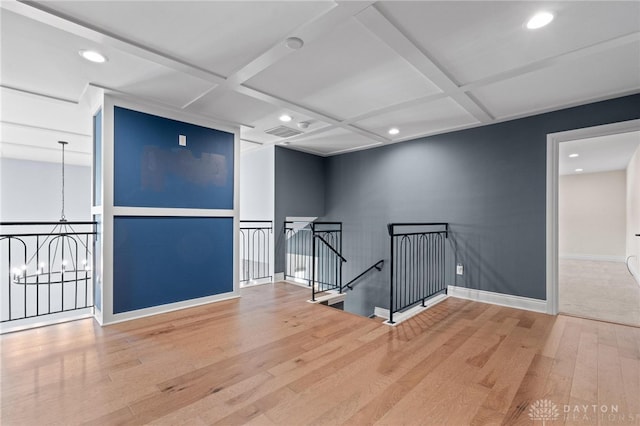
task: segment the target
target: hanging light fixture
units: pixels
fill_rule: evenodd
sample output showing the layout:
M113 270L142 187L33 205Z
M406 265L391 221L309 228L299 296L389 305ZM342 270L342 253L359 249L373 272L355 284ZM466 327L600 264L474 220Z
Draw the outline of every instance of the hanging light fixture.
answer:
M68 143L67 141L57 141L61 146L61 212L59 221L48 234L44 234L44 241L36 240L36 249L25 263L19 266L12 266L12 283L23 285L44 285L53 284L76 283L89 280L91 276L89 241L82 241L81 236L91 234L87 232L77 232L71 224L77 222L68 222L65 215L65 148ZM21 242L25 252L26 260L27 245L22 238L12 238ZM19 236L32 236L37 234L23 234Z

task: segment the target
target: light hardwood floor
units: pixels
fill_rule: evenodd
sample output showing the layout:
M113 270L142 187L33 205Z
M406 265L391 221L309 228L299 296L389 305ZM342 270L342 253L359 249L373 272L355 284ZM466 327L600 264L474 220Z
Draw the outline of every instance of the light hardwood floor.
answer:
M628 271L625 264L621 262L595 261L560 259L559 266L559 312L581 317L614 322L636 326L640 326L640 287Z
M640 424L640 329L564 316L551 316L451 298L394 328L328 307L304 303L309 294L301 287L280 283L242 289L242 298L100 328L90 319L2 336L1 425L86 424L134 424L199 425L208 424L301 425L306 424L461 425L472 424L543 425L529 417L529 404L545 399L556 405L558 418L545 424ZM601 409L618 410L613 417L602 417ZM567 419L565 405L572 411Z

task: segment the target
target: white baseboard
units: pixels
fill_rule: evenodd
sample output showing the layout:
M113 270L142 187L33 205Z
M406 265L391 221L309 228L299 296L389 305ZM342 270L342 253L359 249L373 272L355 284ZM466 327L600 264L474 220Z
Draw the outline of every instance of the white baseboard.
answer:
M85 308L74 311L58 313L25 319L5 322L0 324L0 334L8 333L58 324L89 318L93 318L92 308Z
M543 313L547 313L547 304L546 300L542 300L487 291L455 286L448 286L448 295L453 297L480 302L519 309Z
M339 293L336 291L330 291L325 296L317 297L315 301L307 300L307 302L317 304L325 302L330 306L342 302L346 299L346 293Z
M308 283L301 280L302 281L297 281L294 279L287 279L285 280L280 280L280 282L284 282L285 283L294 285L306 288L310 290L312 289Z
M582 254L560 254L559 257L560 259L579 260L598 261L621 262L625 262L625 256L604 255Z
M394 316L394 323L392 324L388 322L390 317L388 309L377 307L374 308L374 315L381 318L388 320L383 323L392 326L396 326L414 316L430 308L447 299L448 296L444 294L439 294L427 300L425 306L417 305L403 312L395 313Z
M238 292L229 292L216 295L208 296L196 299L192 299L158 306L131 311L112 315L110 319L104 318L103 316L103 326L156 315L175 311L194 307L216 302L239 298L240 296Z
M284 281L285 280L285 276L284 272L279 272L281 273L275 273L274 276L274 282Z
M386 319L388 320L389 318L389 310L384 308L379 307L375 307L374 310L374 316Z

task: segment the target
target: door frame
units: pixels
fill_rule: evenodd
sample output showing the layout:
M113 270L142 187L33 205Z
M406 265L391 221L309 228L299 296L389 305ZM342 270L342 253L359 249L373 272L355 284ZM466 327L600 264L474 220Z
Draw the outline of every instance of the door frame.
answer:
M558 315L558 295L559 289L558 268L559 251L558 246L558 203L559 181L559 147L560 143L569 141L623 133L640 130L640 119L626 121L547 134L547 172L546 227L546 291L547 313L553 315Z

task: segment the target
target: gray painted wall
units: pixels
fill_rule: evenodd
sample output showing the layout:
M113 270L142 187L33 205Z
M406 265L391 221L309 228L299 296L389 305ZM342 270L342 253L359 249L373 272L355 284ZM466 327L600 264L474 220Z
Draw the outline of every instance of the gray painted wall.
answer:
M314 155L288 149L281 147L276 147L275 154L275 214L274 218L275 246L275 273L285 272L285 238L283 226L286 217L290 216L309 217L318 217L324 215L325 211L325 159Z
M389 238L386 229L387 222L450 222L448 283L460 286L539 299L546 299L546 135L550 133L640 118L640 94L493 125L425 138L379 148L326 158L326 219L344 222L343 252L348 261L344 266L344 278L346 282L379 259L388 260ZM371 314L374 306L388 307L389 268L386 262L383 272L369 274L347 298L346 310L365 315ZM465 266L465 276L454 275L456 261Z
M9 158L0 158L0 216L2 221L59 221L61 212L61 163L33 161ZM87 166L67 165L65 167L65 215L68 220L91 220L91 168Z

